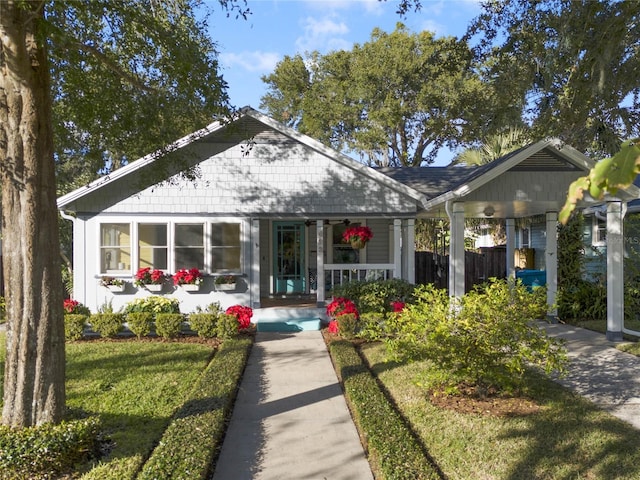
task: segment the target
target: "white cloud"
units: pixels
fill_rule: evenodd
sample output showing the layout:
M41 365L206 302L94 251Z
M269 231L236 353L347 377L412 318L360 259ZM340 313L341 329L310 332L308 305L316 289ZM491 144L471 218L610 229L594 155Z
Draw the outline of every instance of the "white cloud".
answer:
M436 34L436 36L444 36L449 35L447 26L433 19L427 19L421 23L421 30L427 30Z
M274 52L250 51L245 51L238 53L220 53L220 62L223 68L238 67L250 72L270 73L274 71L277 63L281 60L281 55Z
M324 52L331 50L350 48L351 44L341 37L349 33L349 28L343 21L335 21L328 17L318 19L313 17L306 17L300 22L303 30L303 35L297 39L295 43L297 52L308 52L316 50Z

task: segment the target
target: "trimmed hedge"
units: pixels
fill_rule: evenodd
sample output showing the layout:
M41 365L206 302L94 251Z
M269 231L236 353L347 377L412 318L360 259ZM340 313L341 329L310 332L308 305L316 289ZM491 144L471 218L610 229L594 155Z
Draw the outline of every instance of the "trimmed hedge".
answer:
M157 336L158 335L164 338L173 338L179 335L182 329L182 325L184 318L182 314L178 313L161 313L156 315L155 324Z
M87 321L87 315L81 314L64 314L65 336L65 340L70 341L80 340L83 336L84 329Z
M239 324L237 317L233 315L229 314L220 314L218 318L217 325L217 336L222 339L229 339L234 337L238 334Z
M368 445L370 463L376 472L376 478L387 480L406 480L441 479L438 469L430 461L423 447L411 432L398 412L394 409L354 347L349 341L334 341L329 344L329 350L344 387L346 397L359 430Z
M150 480L164 478L192 480L209 478L215 453L219 451L225 430L227 418L231 412L236 393L253 341L252 337L243 336L225 341L198 381L185 403L177 413L137 478L139 480Z
M76 464L96 452L100 426L99 420L94 417L87 419L68 421L56 425L46 424L36 427L28 427L20 429L14 429L4 426L0 426L0 478L18 480L40 478L56 478L60 474L70 469Z
M120 313L100 313L98 314L94 314L90 316L89 321L94 331L98 333L103 337L116 337L123 329L124 315Z
M140 339L141 337L149 335L151 331L153 320L153 315L148 312L132 312L126 315L127 324L130 331L134 334Z
M190 328L197 333L200 338L212 338L217 336L217 321L218 315L213 313L190 313L189 318Z

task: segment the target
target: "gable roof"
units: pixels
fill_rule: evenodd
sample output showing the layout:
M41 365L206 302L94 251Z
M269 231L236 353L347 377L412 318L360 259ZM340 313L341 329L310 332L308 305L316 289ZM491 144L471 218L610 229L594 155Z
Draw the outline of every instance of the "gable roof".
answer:
M58 198L57 205L59 209L63 209L86 196L104 188L125 177L134 173L150 167L156 162L168 154L184 149L198 142L211 143L219 142L227 144L236 144L247 142L247 148L251 148L251 139L258 132L265 126L289 138L292 143L299 143L310 148L380 184L384 185L413 199L420 205L426 200L423 194L413 188L356 161L316 140L278 122L248 106L241 109L234 118L215 122L195 132L181 138L168 146L132 162L110 173Z

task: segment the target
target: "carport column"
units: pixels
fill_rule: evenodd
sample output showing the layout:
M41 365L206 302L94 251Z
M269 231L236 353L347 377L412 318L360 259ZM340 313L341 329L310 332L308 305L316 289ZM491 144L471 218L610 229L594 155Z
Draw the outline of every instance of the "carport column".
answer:
M251 219L251 226L250 240L251 248L251 260L252 258L249 282L250 284L250 301L253 308L260 308L260 240L260 219Z
M393 228L393 236L394 240L393 243L393 259L394 267L393 278L402 278L402 221L399 219L394 219Z
M325 280L324 257L324 220L318 219L316 223L316 228L317 256L316 260L317 266L317 275L316 280L317 284L316 288L317 306L319 308L324 307L325 297Z
M624 309L623 265L624 255L623 232L623 210L621 201L607 201L607 228L606 237L607 259L607 325L606 338L610 341L623 341Z
M452 206L449 213L450 219L450 246L449 269L449 295L461 298L465 293L465 261L464 238L464 202L455 202Z
M557 280L558 264L557 241L557 223L558 217L557 212L546 212L546 239L545 260L547 295L548 318L552 321L557 321L557 308L556 304L557 294Z
M507 279L515 279L515 240L516 236L515 231L515 218L507 218L505 223L506 223L505 230L506 228L506 273Z
M406 222L406 247L404 248L405 256L405 263L406 267L403 278L407 280L410 284L415 284L415 219L408 219Z

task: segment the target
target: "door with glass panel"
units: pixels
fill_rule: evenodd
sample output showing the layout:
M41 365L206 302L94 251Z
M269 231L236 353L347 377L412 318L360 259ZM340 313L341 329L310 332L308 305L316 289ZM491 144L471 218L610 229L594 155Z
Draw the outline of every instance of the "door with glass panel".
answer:
M305 260L305 226L303 222L274 222L273 227L274 265L274 293L279 294L287 294L304 293L306 289Z

